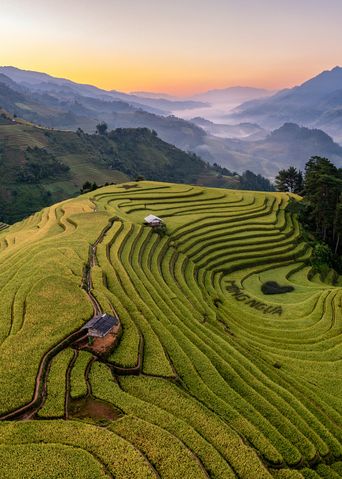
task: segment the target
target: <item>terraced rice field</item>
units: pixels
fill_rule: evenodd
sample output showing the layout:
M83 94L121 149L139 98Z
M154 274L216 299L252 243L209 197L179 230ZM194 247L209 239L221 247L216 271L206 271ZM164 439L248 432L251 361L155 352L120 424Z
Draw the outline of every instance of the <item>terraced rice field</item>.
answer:
M13 147L25 150L28 146L34 148L32 147L44 148L47 143L46 139L44 136L44 130L27 125L10 124L8 125L0 125L0 136L5 143L9 147Z
M342 477L341 438L341 357L342 289L312 277L308 263L311 251L303 240L296 218L286 212L288 194L244 192L149 182L111 186L53 206L0 233L0 360L1 366L0 384L0 460L3 478L164 478L317 479ZM106 359L71 348L71 340L97 307L110 314L115 309L124 330L119 343ZM168 231L163 237L142 223L149 212L164 219ZM261 286L270 281L294 288L285 294L263 294Z

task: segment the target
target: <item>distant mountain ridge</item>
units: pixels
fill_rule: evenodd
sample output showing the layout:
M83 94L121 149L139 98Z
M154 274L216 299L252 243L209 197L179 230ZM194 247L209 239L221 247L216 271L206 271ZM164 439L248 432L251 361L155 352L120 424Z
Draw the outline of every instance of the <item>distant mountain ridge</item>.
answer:
M133 91L128 94L132 95L145 98L157 98L169 100L174 100L176 101L180 99L179 97L167 93L159 92L139 91Z
M277 130L287 123L306 125L311 129L321 129L312 118L316 115L325 126L323 130L328 132L335 140L342 131L342 91L334 89L338 83L342 69L338 68L332 72L327 72L295 89L283 91L265 99L254 100L243 104L223 121L211 122L205 117L198 118L196 107L188 110L190 118L196 118L193 122L168 114L165 109L176 103L169 99L162 99L157 105L163 109L136 102L147 100L116 92L109 92L90 85L84 85L62 79L54 78L43 73L22 71L13 67L0 67L0 106L11 113L30 122L50 128L75 131L79 128L88 133L93 133L97 124L104 120L110 129L121 128L148 128L156 131L161 139L183 150L195 153L211 164L217 163L240 173L247 169L269 177L274 177L275 171L293 163L297 166L301 165L305 154L309 156L319 154L326 156L332 155L332 159L340 166L340 152L316 132L301 145L294 129L289 133L288 141L297 145L297 152L291 150L285 141L272 144L267 136L271 130ZM322 83L328 85L324 93L314 101L311 94L301 94L305 91L317 90ZM298 117L298 122L291 118Z
M168 99L157 97L145 97L142 95L129 94L115 90L108 91L92 85L86 84L80 84L67 79L54 77L45 73L23 70L10 66L0 67L0 72L17 83L31 90L36 91L55 92L57 87L61 87L66 88L75 94L93 97L105 101L119 100L124 101L132 105L142 108L151 107L156 113L170 113L173 109L192 108L206 106L198 101L184 101Z
M153 108L139 104L134 104L111 97L101 98L109 93L88 85L80 85L68 80L58 79L35 72L27 72L11 67L3 67L0 71L9 74L16 80L21 82L8 87L10 79L4 83L0 80L0 105L10 112L31 122L51 128L67 130L76 130L80 128L89 133L93 133L98 122L105 121L110 129L119 128L141 128L146 127L156 131L161 139L186 151L191 151L201 155L203 159L213 163L226 163L226 158L231 158L229 148L222 139L206 133L204 129L190 122L171 115L162 114ZM238 164L235 160L232 164L239 173L254 166L249 160Z
M226 117L237 122L246 121L255 122L266 128L276 128L280 126L285 122L292 122L301 124L304 126L322 129L334 138L337 142L342 142L342 68L337 66L331 70L323 72L313 78L294 88L281 91L269 98L256 100L244 103Z
M107 122L110 128L124 127L128 128L147 127L156 130L162 139L179 147L187 150L201 142L201 138L205 136L205 132L191 123L167 115L166 111L133 102L131 98L127 102L110 93L88 85L81 85L62 79L55 79L44 74L39 74L35 72L24 72L12 67L1 67L0 72L0 106L11 113L37 124L43 125L47 127L69 130L76 130L80 128L90 133L94 132L96 124L102 121ZM19 84L1 72L5 72L21 82ZM39 82L39 78L45 81Z
M250 87L234 86L236 87L230 87L219 89L213 89L206 92L201 93L193 95L189 98L196 100L213 103L224 103L229 104L240 103L255 99L260 98L271 96L274 92L266 89Z
M312 156L326 156L335 163L338 167L342 167L342 147L338 144L327 134L323 131L318 129L311 129L292 123L285 123L282 127L273 131L264 139L253 141L229 140L225 140L230 150L235 152L235 155L250 158L250 162L254 161L260 165L257 171L267 171L273 178L278 173L280 164L283 169L293 165L303 170L308 159Z

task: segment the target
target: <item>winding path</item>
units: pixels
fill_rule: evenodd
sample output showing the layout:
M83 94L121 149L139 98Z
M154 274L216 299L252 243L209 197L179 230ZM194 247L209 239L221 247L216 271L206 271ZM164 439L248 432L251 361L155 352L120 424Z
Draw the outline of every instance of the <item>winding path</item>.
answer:
M37 372L32 400L24 406L0 416L0 420L21 420L34 419L36 414L43 405L47 395L47 379L53 358L59 353L70 346L77 341L85 339L88 333L84 329L80 329L70 334L60 342L45 353L42 358ZM97 259L96 257L97 247L103 240L115 221L115 218L111 218L96 240L94 244L89 246L89 254L87 263L84 270L83 285L93 306L94 316L101 314L103 312L99 303L92 292L93 286L91 275L91 270L93 266L97 265ZM132 375L137 375L141 373L142 369L142 363L144 352L144 339L142 333L140 338L138 358L136 366L128 368L120 367L108 362L104 363L111 369L113 376ZM114 307L112 307L115 314L116 314Z

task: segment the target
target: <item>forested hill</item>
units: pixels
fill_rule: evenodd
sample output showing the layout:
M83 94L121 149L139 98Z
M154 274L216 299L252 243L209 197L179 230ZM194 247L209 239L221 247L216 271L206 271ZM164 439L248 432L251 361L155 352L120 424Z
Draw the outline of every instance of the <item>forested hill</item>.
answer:
M80 130L73 132L43 129L18 119L13 119L4 113L0 118L0 222L12 223L52 203L77 195L85 182L90 182L98 185L120 182L139 177L154 180L196 184L210 186L267 190L271 188L270 183L261 176L248 172L241 176L234 175L226 169L209 165L194 154L187 153L159 139L156 133L146 128L134 129L119 129L101 134L87 134Z

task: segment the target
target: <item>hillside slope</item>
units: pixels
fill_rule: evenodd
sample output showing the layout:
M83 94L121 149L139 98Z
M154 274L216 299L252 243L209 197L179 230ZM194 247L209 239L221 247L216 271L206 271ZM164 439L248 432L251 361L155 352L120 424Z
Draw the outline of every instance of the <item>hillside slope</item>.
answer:
M19 119L13 120L4 113L0 118L0 221L12 223L46 206L78 194L83 184L88 181L102 184L123 181L141 176L154 180L196 183L210 186L231 187L239 186L239 178L224 176L220 170L207 164L194 155L182 151L158 138L156 134L147 129L119 129L104 135L91 135L81 132L77 133L39 128Z
M11 477L25 477L25 471L41 479L57 473L64 478L184 478L297 479L338 478L341 474L341 368L341 284L332 286L309 274L310 249L301 237L297 220L286 211L288 194L242 192L154 182L112 186L54 205L0 233L1 342L0 353L1 369L0 418L13 420L0 422L0 458L5 471L15 471ZM96 313L118 314L124 331L117 346L106 356L70 347L83 324ZM150 213L160 216L166 223L166 235L143 225L144 217Z

